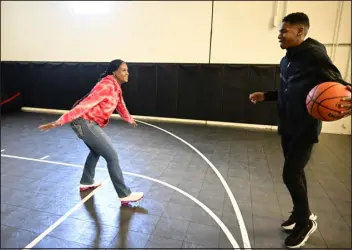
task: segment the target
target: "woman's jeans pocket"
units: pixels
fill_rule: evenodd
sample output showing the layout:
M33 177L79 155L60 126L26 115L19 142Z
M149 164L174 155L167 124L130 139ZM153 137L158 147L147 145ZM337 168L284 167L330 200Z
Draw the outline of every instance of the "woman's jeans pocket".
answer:
M92 135L97 139L100 139L102 135L102 131L98 125L94 122L89 121L85 123L87 128L86 132L87 132Z

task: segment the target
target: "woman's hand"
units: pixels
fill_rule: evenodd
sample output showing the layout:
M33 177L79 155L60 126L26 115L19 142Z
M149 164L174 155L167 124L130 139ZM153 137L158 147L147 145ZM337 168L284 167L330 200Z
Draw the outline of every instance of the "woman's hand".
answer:
M60 126L59 122L57 121L52 122L47 124L42 125L39 127L41 131L48 131L56 127Z
M134 119L133 121L132 119L131 124L134 128L138 126L137 125Z

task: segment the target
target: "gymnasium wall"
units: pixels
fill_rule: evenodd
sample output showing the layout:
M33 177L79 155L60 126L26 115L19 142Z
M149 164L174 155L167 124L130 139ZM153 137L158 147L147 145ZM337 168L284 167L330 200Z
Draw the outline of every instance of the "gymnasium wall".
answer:
M263 91L275 88L278 82L278 64L284 53L279 47L277 40L278 31L281 20L286 14L297 11L307 12L311 20L311 29L309 35L325 44L332 58L347 81L351 80L351 1L262 1L139 1L95 2L1 1L1 73L2 83L15 91L20 90L23 94L25 106L62 109L70 108L74 101L86 93L95 83L96 78L104 69L106 63L115 58L121 58L130 63L131 81L124 86L126 102L132 114L141 115L271 125L276 125L275 104L251 105L248 100L249 93L256 91ZM351 126L350 117L336 122L324 123L324 132L351 134Z

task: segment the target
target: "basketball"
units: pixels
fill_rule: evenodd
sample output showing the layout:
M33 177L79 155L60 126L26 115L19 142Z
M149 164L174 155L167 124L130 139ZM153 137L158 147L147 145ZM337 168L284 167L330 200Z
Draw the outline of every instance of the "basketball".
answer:
M351 97L351 92L347 88L347 87L339 83L335 82L325 82L318 85L311 89L306 99L306 106L309 113L311 115L315 118L322 121L335 121L343 118L343 114L340 113L340 111L344 111L344 108L340 108L339 104L342 98L347 97Z

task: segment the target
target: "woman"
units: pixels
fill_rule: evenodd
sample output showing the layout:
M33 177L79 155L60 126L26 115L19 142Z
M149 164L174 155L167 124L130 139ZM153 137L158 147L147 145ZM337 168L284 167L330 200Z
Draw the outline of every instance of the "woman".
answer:
M95 169L100 156L104 157L107 163L109 174L115 189L121 201L122 205L138 201L145 195L141 192L132 192L125 184L122 172L120 167L117 153L114 149L112 142L102 129L108 124L110 117L115 109L119 112L120 116L126 121L135 127L136 123L130 115L125 105L122 94L121 84L128 81L129 74L127 64L121 60L113 60L109 65L105 73L102 74L99 82L95 85L90 94L81 101L70 111L61 116L58 120L38 127L42 130L47 130L70 123L72 128L79 138L83 140L90 150L90 152L86 160L80 184L80 191L98 187L101 183L94 183Z

